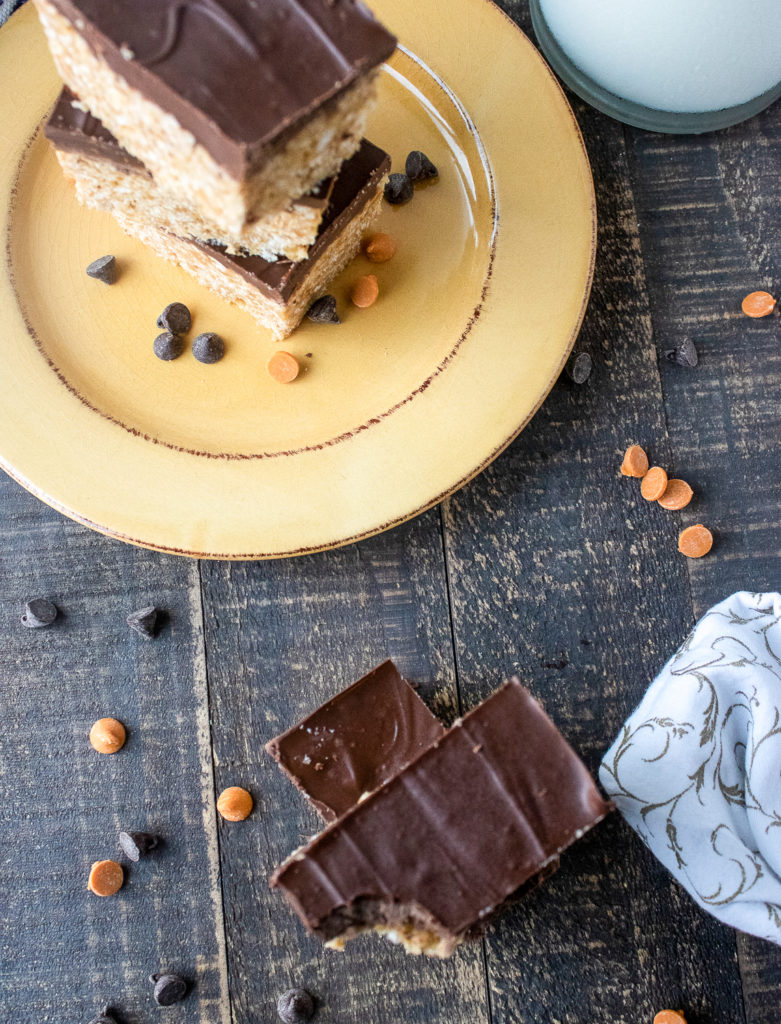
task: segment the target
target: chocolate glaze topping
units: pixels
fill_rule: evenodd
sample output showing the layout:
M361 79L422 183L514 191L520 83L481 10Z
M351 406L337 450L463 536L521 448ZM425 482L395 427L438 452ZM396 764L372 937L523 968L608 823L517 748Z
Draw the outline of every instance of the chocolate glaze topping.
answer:
M371 924L395 919L392 908L414 908L416 918L446 938L464 936L610 810L585 767L541 708L515 678L482 703L412 763L294 854L275 872L270 884L282 890L307 927L325 940L335 938L357 922Z
M336 99L351 84L391 55L397 42L361 3L351 0L52 0L56 9L74 25L97 54L132 87L179 121L229 174L239 180L259 169L272 150L300 129L325 104Z
M326 821L332 821L355 805L363 795L378 788L442 736L445 730L412 688L401 676L393 663L388 660L323 705L297 725L268 743L266 749L295 784L310 800Z
M116 139L105 127L102 122L83 107L76 95L67 88L63 88L44 128L45 135L58 149L68 152L81 154L94 158L111 160L118 168L148 173L142 162L131 155L121 147Z
M336 177L322 182L311 196L312 201L319 203L329 200L315 241L306 259L297 263L285 259L269 262L258 256L237 256L227 253L223 247L194 239L187 240L239 274L250 284L268 297L284 303L312 266L351 219L360 212L374 194L390 168L390 158L383 150L364 139L356 153L342 165ZM112 161L119 168L146 171L144 166L124 150L98 119L72 105L78 99L65 88L61 94L45 127L45 134L58 149Z

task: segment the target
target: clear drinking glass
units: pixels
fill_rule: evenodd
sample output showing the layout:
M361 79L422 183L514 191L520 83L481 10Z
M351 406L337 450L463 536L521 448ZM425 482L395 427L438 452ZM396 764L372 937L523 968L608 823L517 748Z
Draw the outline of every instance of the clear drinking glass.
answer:
M558 75L579 96L598 109L623 122L649 130L667 133L698 133L723 128L753 116L781 96L781 0L530 0L533 26L539 46Z

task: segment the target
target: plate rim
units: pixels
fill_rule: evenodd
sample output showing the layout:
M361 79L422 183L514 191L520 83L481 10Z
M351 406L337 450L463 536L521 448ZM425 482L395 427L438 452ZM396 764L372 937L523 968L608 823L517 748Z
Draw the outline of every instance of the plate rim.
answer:
M538 412L560 375L571 353L583 323L593 284L597 247L598 221L595 188L588 154L580 127L562 86L540 52L520 26L492 0L480 0L500 15L505 27L517 34L553 85L580 151L586 171L588 210L590 217L590 235L588 245L588 262L580 308L558 363L534 404L517 426L474 467L442 491L414 508L364 530L319 544L281 551L240 552L212 552L174 546L132 536L118 529L99 523L48 494L11 464L0 451L0 466L8 476L44 503L66 517L103 535L144 549L191 558L226 561L257 561L297 557L336 549L365 540L394 528L419 516L438 505L478 476L514 441ZM25 18L35 17L33 4L29 0L12 15L7 24L19 23ZM413 57L427 65L425 57L413 51ZM25 149L29 147L31 136Z

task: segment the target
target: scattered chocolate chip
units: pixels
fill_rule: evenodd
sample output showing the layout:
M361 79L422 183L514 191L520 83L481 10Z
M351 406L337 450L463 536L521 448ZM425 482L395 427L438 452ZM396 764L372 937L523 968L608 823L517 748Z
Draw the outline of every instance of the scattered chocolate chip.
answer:
M667 360L675 364L689 368L693 368L697 366L698 362L698 355L696 347L694 343L690 338L686 338L680 345L673 349L665 350L665 356Z
M176 359L182 354L185 344L183 338L168 331L158 334L154 341L153 349L156 356L163 361L170 361Z
M88 1024L117 1024L116 1018L112 1014L108 1005L106 1005L97 1017L93 1018Z
M154 984L154 1000L161 1006L169 1006L183 1000L187 992L188 984L184 978L174 974L158 974L151 974L149 981Z
M413 197L414 191L413 184L407 174L397 173L393 173L389 177L384 189L384 196L387 202L393 205L398 205L408 201Z
M333 295L327 294L317 299L309 308L306 315L309 320L316 323L329 324L340 324L341 321L336 311L336 300Z
M203 363L208 364L216 363L223 357L225 350L225 346L222 338L216 333L207 332L198 335L194 340L192 348L193 354L197 360Z
M158 837L150 833L144 832L131 832L121 831L119 834L119 844L125 854L131 861L136 862L156 847L159 841Z
M155 637L158 614L158 610L153 606L147 606L131 613L127 618L127 624L134 630L147 639L151 639Z
M111 285L116 281L118 274L118 270L115 257L112 255L106 255L92 262L87 266L86 271L87 275L104 283Z
M56 619L58 612L56 606L49 600L42 598L29 600L25 605L24 612L21 617L21 621L24 626L28 628L42 628L51 625Z
M571 357L567 364L566 371L571 380L578 385L585 383L591 375L593 364L592 357L586 352L581 352Z
M406 173L410 180L415 183L430 179L438 176L438 169L422 151L414 150L407 155L405 168Z
M312 1018L315 1012L315 1003L313 997L305 989L291 989L284 992L279 998L277 1004L277 1011L280 1019L286 1024L302 1024Z
M192 321L191 314L187 306L180 302L174 302L167 305L156 321L158 327L165 331L175 334L184 334L190 331Z

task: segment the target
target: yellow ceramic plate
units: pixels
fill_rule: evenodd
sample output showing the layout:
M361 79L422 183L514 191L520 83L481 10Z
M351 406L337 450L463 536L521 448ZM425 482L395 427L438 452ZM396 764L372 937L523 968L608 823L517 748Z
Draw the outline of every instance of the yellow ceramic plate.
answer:
M589 167L575 120L557 83L527 38L487 0L372 0L377 14L404 43L381 77L381 100L367 135L389 151L398 170L410 148L423 149L440 168L440 181L420 188L405 207L385 207L379 227L398 238L398 253L390 263L372 267L360 257L333 285L344 323L339 327L305 324L283 346L298 357L305 371L293 385L275 385L264 369L275 343L250 319L120 232L110 216L80 208L40 130L59 85L30 3L0 31L0 120L4 142L0 189L6 261L0 280L0 466L59 511L117 538L165 551L208 557L261 558L305 553L344 544L391 527L439 501L486 466L526 424L553 384L574 342L589 291L595 246L595 211ZM156 317L168 301L183 300L194 312L194 331L215 330L227 341L227 356L215 366L202 366L189 354L165 364L152 354ZM381 297L368 311L349 307L345 294L352 278L372 270L379 278ZM106 252L117 255L122 277L110 288L85 276L85 265Z

